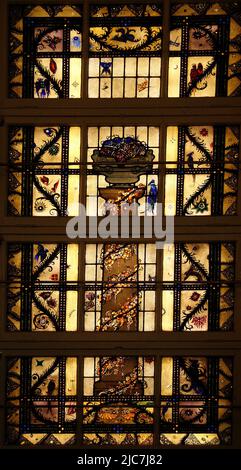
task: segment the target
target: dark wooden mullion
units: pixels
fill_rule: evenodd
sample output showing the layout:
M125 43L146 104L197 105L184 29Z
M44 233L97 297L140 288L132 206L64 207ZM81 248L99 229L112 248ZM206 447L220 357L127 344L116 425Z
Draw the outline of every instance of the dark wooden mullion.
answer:
M212 199L211 203L212 207L211 214L214 215L222 215L223 211L223 198L224 176L225 154L225 128L222 126L214 126L213 164L211 169L212 175L212 190L211 188L212 195Z
M180 380L179 376L180 372L180 364L179 357L174 356L173 359L173 371L172 392L172 432L176 432L179 431L179 416L180 386Z
M161 86L160 91L161 89L160 97L168 97L168 74L169 52L169 47L170 25L170 0L165 0L162 4L162 10L163 8L162 17L162 47L161 56L162 60L161 67ZM163 65L166 64L166 66Z
M69 137L70 127L68 126L63 126L62 143L61 169L61 198L60 202L61 210L61 214L62 216L66 216L68 205L68 181L69 171L68 173L69 167Z
M184 195L185 163L185 128L179 125L178 130L178 151L177 168L176 170L177 174L176 205L176 215L179 216L183 215Z
M230 19L228 16L224 16L219 20L218 31L218 36L217 40L220 47L217 53L217 60L216 83L216 96L227 96L228 75L229 55L229 39L228 41L230 26Z
M66 357L61 357L59 360L59 366L58 370L59 378L59 382L58 397L57 395L56 400L58 403L58 424L59 432L63 433L64 431L65 433L65 414L67 410L66 409L66 402L68 399L66 395Z
M78 356L77 359L77 388L76 386L77 394L77 403L79 403L79 405L77 405L76 412L76 444L79 445L83 445L83 414L84 392L84 359L82 356Z
M82 35L82 52L81 85L81 97L84 98L88 98L88 85L89 63L89 4L88 0L83 0L83 12Z
M9 402L11 402L11 401L10 397L8 400L7 391L7 375L8 371L7 362L7 357L1 351L0 356L0 377L2 378L0 382L0 444L1 448L5 448L4 447L7 442L7 419Z
M32 157L34 138L34 128L29 126L23 126L23 135L22 158L22 164L23 162L22 169L22 216L32 216L33 192L33 180L32 175L34 170L30 167L30 163L32 163Z
M155 356L154 375L154 424L153 428L154 436L154 448L159 448L160 442L161 425L160 421L161 401L161 366L162 356L161 358L159 354Z
M163 287L158 283L163 281L163 249L157 249L156 252L156 278L157 282L155 296L155 331L160 332L162 329L162 299ZM166 168L166 164L165 166L159 163L158 164L158 203L162 203L162 213L164 216L165 200L165 186ZM159 161L162 160L166 161L166 137L167 127L163 124L160 129L159 152Z
M173 318L173 331L179 331L181 320L180 315L181 317L181 284L180 284L182 277L182 250L180 244L181 243L175 243L174 266L174 282L178 284L173 286L174 295Z
M208 290L209 288L208 307L208 331L219 331L219 322L220 300L220 284L215 284L213 285L209 285ZM221 243L218 242L214 243L211 242L209 246L210 246L209 251L209 275L210 273L209 279L217 283L221 281L221 277L220 273L221 267Z
M77 297L77 330L81 332L84 332L85 328L85 289L81 287L83 286L78 286L77 289L78 294ZM82 282L84 287L85 277L85 249L86 245L84 244L79 244L79 248L78 259L79 260L78 267L78 281Z
M32 357L21 357L20 386L20 415L19 420L20 420L19 424L20 436L26 433L31 432L31 412L30 403L29 399L31 399L31 389L32 367Z
M218 407L219 403L218 401L219 387L219 357L211 357L213 358L207 357L208 364L207 369L208 373L207 382L207 432L213 433L218 431L218 419L219 411Z
M22 252L21 275L21 302L20 325L20 331L31 331L32 327L32 312L33 308L32 301L32 292L34 288L32 285L32 276L33 256L32 252L33 248L33 244L27 243L29 244L22 244Z
M182 33L181 38L181 46L180 73L180 97L185 97L187 92L187 80L188 58L188 53L189 31L189 25L187 20L183 18L181 28Z
M85 289L78 289L77 317L77 328L82 332L84 331L85 319ZM86 207L87 197L86 199L87 189L87 168L84 164L80 166L79 187L79 203ZM81 135L80 158L80 162L85 164L87 163L88 141L88 127L84 125L81 128ZM79 243L79 252L78 257L79 261L78 270L78 281L85 282L85 269L82 268L85 266L85 251L86 247L85 243Z
M61 285L59 287L59 325L60 331L65 331L66 327L66 316L67 310L66 301L67 293L66 289L67 271L67 245L63 243L59 254L60 260L60 281Z
M69 54L70 48L70 20L66 19L63 25L63 51L69 55L64 54L62 61L63 61L62 66L62 82L63 98L69 98L69 93L70 65L70 58Z
M34 60L36 53L31 51L31 48L34 42L34 30L33 26L34 20L31 18L24 18L23 21L23 63L23 98L34 98Z

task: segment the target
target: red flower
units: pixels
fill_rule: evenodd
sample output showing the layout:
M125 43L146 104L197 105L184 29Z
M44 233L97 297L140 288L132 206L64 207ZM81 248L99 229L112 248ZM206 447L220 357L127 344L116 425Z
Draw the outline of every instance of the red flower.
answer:
M198 292L193 292L192 296L191 294L190 300L195 301L197 301L199 299L200 295Z
M52 274L51 276L51 280L56 281L58 281L58 274Z
M204 316L200 317L193 317L191 321L191 323L193 323L197 328L201 328L206 324L207 318Z
M202 135L204 137L208 135L208 130L205 128L204 128L200 130L200 135Z

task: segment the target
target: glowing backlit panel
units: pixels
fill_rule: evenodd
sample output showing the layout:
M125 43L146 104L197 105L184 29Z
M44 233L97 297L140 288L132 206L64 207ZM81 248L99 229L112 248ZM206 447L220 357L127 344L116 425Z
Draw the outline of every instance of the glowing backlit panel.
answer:
M174 3L172 7L169 55L169 76L168 97L204 97L227 96L241 96L241 79L240 72L241 56L240 43L241 31L240 2L208 2L194 3L188 4Z
M200 125L198 126L175 126L167 127L166 156L165 199L165 215L191 216L237 215L238 174L240 131L240 126L216 126Z
M161 330L166 331L186 331L190 332L201 331L216 331L221 330L228 331L233 329L234 297L234 270L235 248L234 244L230 242L212 242L210 243L177 243L164 246L163 257L163 280Z
M72 244L26 243L24 244L9 244L8 251L8 322L7 327L9 331L33 331L37 332L60 331L75 331L77 328L77 312L78 290L76 281L78 280L78 258L79 248L77 244Z
M83 421L84 443L86 445L96 444L103 445L147 446L153 444L154 400L154 357L126 357L116 356L114 357L86 357L84 360L84 400Z
M232 405L232 358L228 357L219 358L217 357L163 357L161 360L161 393L160 426L161 433L160 438L160 443L165 446L171 445L204 446L221 445L226 445L231 443Z
M138 211L139 215L151 215L155 212L158 190L159 131L159 127L149 126L103 126L99 127L88 127L87 183L87 215L105 215L109 204L116 207L116 213L121 213L123 206L136 202L138 205Z
M154 244L137 244L107 243L103 245L90 244L86 245L85 290L85 330L90 331L108 332L109 331L153 331L155 328L155 286L156 264L156 250Z
M62 216L67 215L67 208L69 215L78 214L76 207L79 201L80 155L81 129L77 127L60 126L44 127L22 126L20 127L9 127L9 185L8 214L16 216Z
M7 436L6 434L7 444L24 446L25 445L70 445L75 442L76 422L77 380L77 359L73 357L16 357L8 360L7 385Z
M78 98L81 96L81 70L82 30L81 5L47 5L35 6L19 5L10 7L9 16L9 48L10 52L9 63L9 98Z
M90 16L89 43L89 71L88 94L89 98L133 98L160 97L161 56L161 33L162 27L161 6L156 4L107 5L92 5Z
M155 358L151 356L101 356L96 357L90 356L83 358L83 373L80 378L80 389L77 385L77 372L81 362L74 357L50 357L40 356L7 358L6 417L6 443L12 445L47 445L51 446L70 445L76 442L80 445L137 446L153 446L156 437L162 446L175 445L227 445L231 443L232 407L232 357L200 357L192 356ZM160 377L156 377L160 386L156 397L154 391L154 382L156 362L160 360ZM75 425L81 419L78 433ZM158 424L154 432L155 419Z
M169 244L164 247L161 278L157 277L155 244L131 243L118 243L86 244L85 249L77 244L24 243L20 244L8 244L8 276L7 327L9 331L33 331L37 332L72 331L77 330L78 318L85 331L112 332L131 332L154 331L156 327L155 319L157 308L156 303L157 295L161 295L162 310L156 314L161 315L161 331L233 331L235 246L232 242L184 243ZM85 257L85 271L80 273L81 258ZM161 291L155 292L161 283ZM82 256L80 249L85 251Z

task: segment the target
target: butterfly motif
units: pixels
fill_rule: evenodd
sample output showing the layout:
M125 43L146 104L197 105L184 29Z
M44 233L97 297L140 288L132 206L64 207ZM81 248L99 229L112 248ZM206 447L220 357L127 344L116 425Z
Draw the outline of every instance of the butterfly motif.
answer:
M111 70L112 62L100 62L100 66L102 67L101 74L105 74L104 73L108 75L109 75L111 74Z

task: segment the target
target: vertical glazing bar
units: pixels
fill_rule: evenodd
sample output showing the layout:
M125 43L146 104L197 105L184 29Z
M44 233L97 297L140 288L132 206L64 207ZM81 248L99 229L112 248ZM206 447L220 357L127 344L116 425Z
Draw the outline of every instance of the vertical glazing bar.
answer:
M170 0L166 0L162 2L163 15L162 18L162 58L161 71L162 69L161 76L161 97L167 97L168 93L168 75L169 53L169 45L170 23Z
M88 60L89 50L89 2L85 0L83 0L83 12L82 35L82 66L81 71L82 69L81 90L82 90L81 95L82 98L85 99L88 97L88 66L89 58Z

